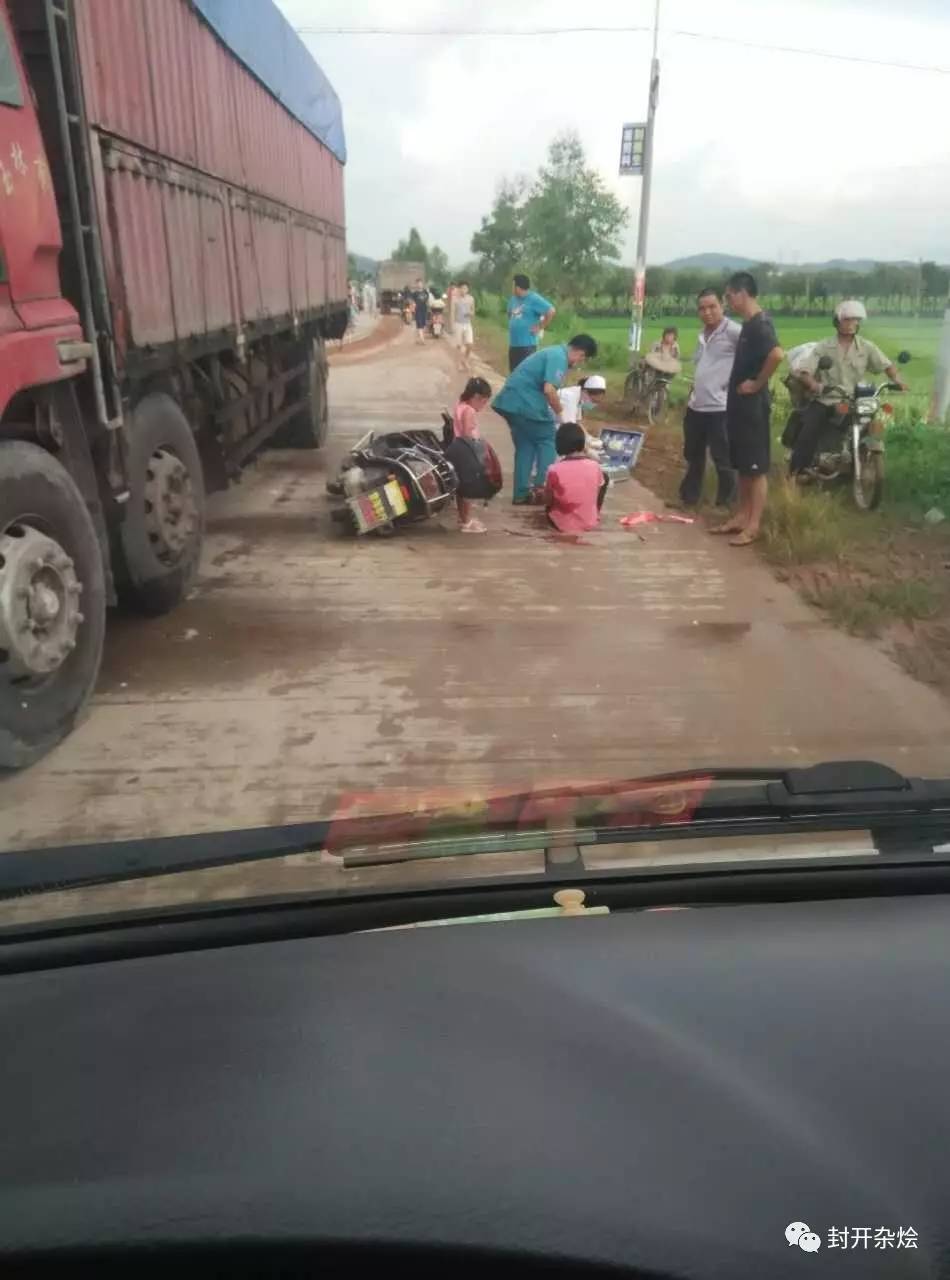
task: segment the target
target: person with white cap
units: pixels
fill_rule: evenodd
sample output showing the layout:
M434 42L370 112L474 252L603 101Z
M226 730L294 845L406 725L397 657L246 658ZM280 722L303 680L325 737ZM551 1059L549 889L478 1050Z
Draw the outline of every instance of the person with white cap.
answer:
M561 389L560 396L562 410L558 418L558 424L573 422L583 427L583 412L585 408L593 408L603 401L607 388L606 380L602 375L592 374L581 379L577 384ZM587 454L599 454L602 446L598 438L584 428L587 445Z
M899 376L896 366L873 342L859 335L860 323L867 318L866 308L860 300L850 299L840 303L834 313L835 336L816 343L807 358L793 368L793 375L814 398L801 412L801 427L794 441L789 467L793 476L811 465L815 448L834 406L840 401L842 392L852 396L858 383L866 380L868 373L875 374L885 373L889 380L906 390L906 385ZM819 363L826 355L831 361L831 366L819 371Z

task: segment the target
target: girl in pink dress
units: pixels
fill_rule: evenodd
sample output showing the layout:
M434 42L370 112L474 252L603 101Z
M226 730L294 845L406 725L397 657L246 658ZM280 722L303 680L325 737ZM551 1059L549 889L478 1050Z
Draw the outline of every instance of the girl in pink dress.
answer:
M489 402L491 395L491 387L485 379L478 377L471 377L468 381L455 407L453 414L453 431L456 438L476 440L480 438L477 416ZM459 492L457 499L459 530L463 533L486 533L486 526L473 515L473 500L463 497Z

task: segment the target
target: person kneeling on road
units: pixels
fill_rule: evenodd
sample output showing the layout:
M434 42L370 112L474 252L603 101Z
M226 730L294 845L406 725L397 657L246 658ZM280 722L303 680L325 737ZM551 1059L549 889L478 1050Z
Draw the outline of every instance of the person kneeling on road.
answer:
M600 512L609 482L598 463L586 454L586 434L579 424L567 422L559 425L556 435L556 449L560 459L547 470L544 494L548 522L560 532L567 533L589 531L599 524Z
M858 384L866 379L867 374L886 374L889 380L906 390L906 385L899 376L895 366L873 342L859 336L860 323L868 317L864 304L857 300L846 300L837 306L833 321L837 336L817 342L808 357L793 369L794 378L815 398L800 410L800 427L793 442L789 470L792 475L797 475L811 466L820 437L843 394L852 397ZM819 363L824 356L832 360L829 368L819 371Z
M493 407L508 423L515 451L514 468L513 504L531 504L532 471L538 486L543 486L548 469L556 459L555 434L557 421L562 409L559 392L564 377L569 369L580 365L597 354L597 343L589 334L578 334L568 342L539 351L522 361L510 375L493 402Z

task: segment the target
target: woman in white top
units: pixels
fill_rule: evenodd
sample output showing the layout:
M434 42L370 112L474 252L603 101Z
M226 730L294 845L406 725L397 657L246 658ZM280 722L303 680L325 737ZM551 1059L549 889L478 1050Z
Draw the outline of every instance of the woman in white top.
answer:
M602 401L606 393L606 381L602 375L592 374L582 379L577 384L559 389L559 396L562 408L558 420L559 424L572 422L583 426L583 409L594 407ZM588 454L597 452L601 449L600 441L585 430Z

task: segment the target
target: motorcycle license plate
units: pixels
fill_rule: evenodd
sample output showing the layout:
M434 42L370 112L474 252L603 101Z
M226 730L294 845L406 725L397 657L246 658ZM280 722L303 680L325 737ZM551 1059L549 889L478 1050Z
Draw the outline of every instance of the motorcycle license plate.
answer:
M406 514L408 507L397 479L392 479L368 492L349 499L349 505L356 521L358 532L365 533L389 523L400 516Z

